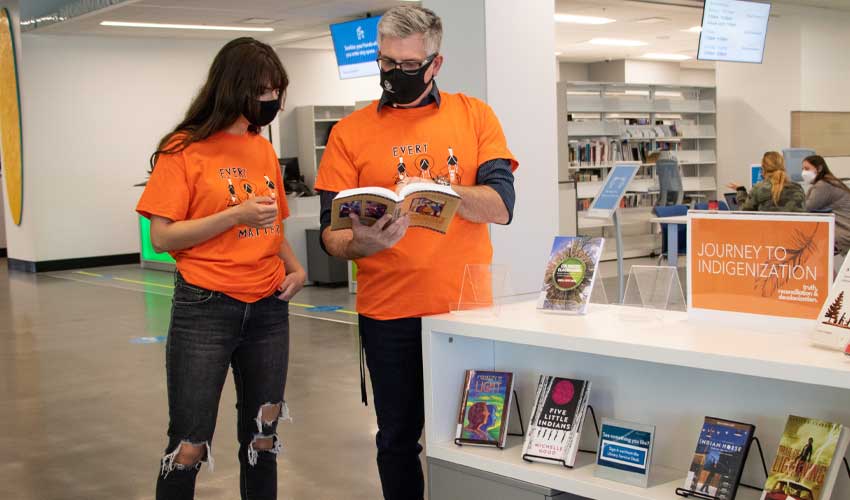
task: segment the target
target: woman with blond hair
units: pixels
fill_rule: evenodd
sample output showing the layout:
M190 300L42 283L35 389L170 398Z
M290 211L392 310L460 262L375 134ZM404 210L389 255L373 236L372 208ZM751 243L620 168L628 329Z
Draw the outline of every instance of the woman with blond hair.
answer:
M805 205L806 197L802 187L791 180L786 172L784 158L779 152L771 151L764 154L761 164L764 178L753 187L750 193L743 187L733 183L727 184L731 189L735 189L737 193L737 199L740 210L749 211L794 212L806 212Z

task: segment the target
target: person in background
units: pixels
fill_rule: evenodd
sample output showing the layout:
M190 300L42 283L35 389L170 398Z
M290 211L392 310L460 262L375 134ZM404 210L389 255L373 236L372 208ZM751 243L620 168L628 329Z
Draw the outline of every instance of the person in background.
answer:
M303 286L306 276L284 235L282 221L289 215L276 151L260 132L281 110L289 80L281 62L272 47L251 38L238 38L226 44L214 59L207 80L187 110L184 121L163 138L151 159L152 173L136 210L151 221L151 241L158 252L167 251L175 258L177 268L165 357L169 413L168 442L163 455L156 488L156 500L192 500L201 461L213 466L212 444L220 398L228 370L232 365L237 399L241 499L245 500L272 500L277 498L277 455L282 447L276 431L278 421L289 417L284 398L289 356L289 323L288 302Z
M835 241L836 253L845 256L850 248L850 189L832 173L823 157L817 155L813 155L804 159L802 165L802 175L804 182L810 186L806 195L805 206L808 211L825 211L830 210L835 216Z
M805 212L805 193L800 185L795 183L788 177L783 156L779 152L771 151L764 154L761 164L763 172L764 180L756 184L749 194L745 188L734 183L727 184L729 188L736 190L738 206L744 211L798 212Z
M658 178L660 194L656 206L678 205L682 204L684 195L681 174L678 160L674 154L670 151L656 151L647 156L647 163L654 164Z
M422 316L449 312L449 303L458 301L465 267L470 264L489 264L493 258L488 223L510 224L515 198L513 171L519 166L511 153L497 116L486 103L463 94L440 92L435 80L445 58L440 52L442 21L433 11L418 6L404 5L387 10L378 25L382 99L342 119L333 129L319 169L315 188L321 193L321 227L324 247L332 255L357 262L359 330L372 384L377 422L377 462L385 500L423 500L424 478L419 455L423 449L419 443L424 424L422 340ZM352 229L330 231L333 196L342 190L371 186L398 189L409 183L449 183L462 201L445 235L423 228L409 228L409 216L394 217L388 213L369 228L352 214ZM366 403L365 381L361 378L362 401Z

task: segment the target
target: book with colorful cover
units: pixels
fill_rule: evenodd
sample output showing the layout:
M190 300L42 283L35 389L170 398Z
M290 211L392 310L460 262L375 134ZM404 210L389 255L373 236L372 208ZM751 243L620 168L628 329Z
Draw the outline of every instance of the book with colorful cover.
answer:
M719 500L734 500L755 430L754 425L709 417L705 417L692 462L683 489L714 497Z
M407 185L397 193L389 189L378 187L356 188L342 191L333 199L331 217L331 230L350 229L353 223L349 215L354 214L359 217L361 224L370 226L386 215L397 217L407 214L410 218L410 227L420 227L433 230L445 234L449 227L460 204L461 198L450 186L433 183L413 183Z
M817 320L814 332L811 337L814 344L827 349L842 350L850 343L850 259L846 259L831 288L829 295L823 305Z
M537 307L544 310L586 314L604 244L604 238L574 237L564 237L560 236L555 238L544 276L543 285Z
M761 500L784 500L788 498L810 500L828 500L834 487L848 443L848 432L842 425L815 419L790 415L779 445L776 458L770 470Z
M458 418L455 443L488 446L504 447L507 436L513 389L513 373L507 372L472 370L467 370Z
M589 400L590 382L586 381L541 375L539 380L534 407L528 427L523 447L522 458L527 461L535 461L560 464L570 467L574 466L576 454L578 450L582 427Z

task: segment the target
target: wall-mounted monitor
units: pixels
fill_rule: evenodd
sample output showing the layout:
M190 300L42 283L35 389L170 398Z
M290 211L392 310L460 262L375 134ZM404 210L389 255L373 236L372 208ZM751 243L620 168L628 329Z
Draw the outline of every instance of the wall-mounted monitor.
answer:
M705 0L697 59L704 60L732 62L762 63L771 5L766 3L738 0Z
M378 56L378 31L377 26L381 16L365 18L347 22L330 25L330 29L339 70L340 79L355 78L376 75L380 73L376 60Z

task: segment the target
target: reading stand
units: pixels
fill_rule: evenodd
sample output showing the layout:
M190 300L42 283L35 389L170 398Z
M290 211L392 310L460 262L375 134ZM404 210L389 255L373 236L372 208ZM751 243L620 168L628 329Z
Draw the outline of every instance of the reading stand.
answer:
M677 488L674 492L678 495L686 498L690 497L694 497L706 500L717 500L718 497L695 491L682 488ZM766 479L769 476L763 451L760 441L756 436L753 436L748 447L748 454L747 458L749 458L749 454L752 450L752 442L756 443ZM760 491L764 489L742 483L739 478L738 486Z

